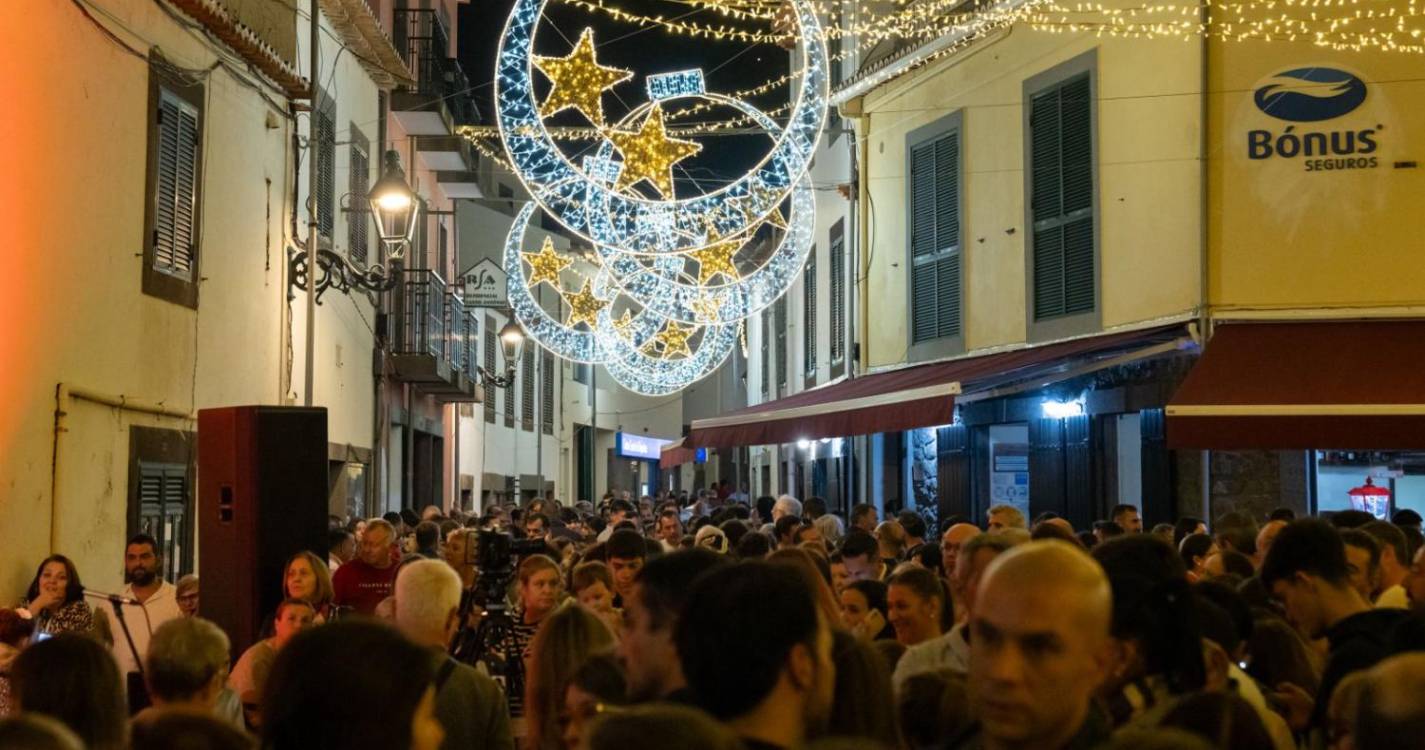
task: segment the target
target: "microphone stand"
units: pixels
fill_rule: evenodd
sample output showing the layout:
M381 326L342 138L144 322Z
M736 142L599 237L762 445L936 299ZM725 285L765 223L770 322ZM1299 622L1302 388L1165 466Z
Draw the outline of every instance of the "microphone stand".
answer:
M146 678L143 663L138 653L123 611L125 604L134 604L142 608L144 605L140 602L114 594L92 591L85 589L84 594L89 597L104 599L111 603L111 609L114 613L120 625L140 676Z

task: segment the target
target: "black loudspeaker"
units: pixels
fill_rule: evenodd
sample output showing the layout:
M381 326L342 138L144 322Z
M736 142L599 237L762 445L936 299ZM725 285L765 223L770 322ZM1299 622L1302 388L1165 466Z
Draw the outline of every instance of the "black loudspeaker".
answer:
M198 432L199 573L201 580L200 615L215 622L230 636L234 658L259 639L266 618L272 615L283 597L284 564L293 554L306 549L327 560L327 416L325 408L245 406L200 410Z

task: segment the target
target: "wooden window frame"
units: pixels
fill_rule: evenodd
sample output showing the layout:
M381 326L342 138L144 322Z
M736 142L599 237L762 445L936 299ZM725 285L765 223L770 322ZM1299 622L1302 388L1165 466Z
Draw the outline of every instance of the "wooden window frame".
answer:
M147 123L147 144L144 229L142 237L142 265L141 288L143 293L195 310L198 306L201 269L202 208L205 192L203 182L204 168L203 161L206 126L205 88L202 83L188 83L173 74L163 59L155 53L149 67ZM195 181L192 232L193 242L191 278L187 279L157 269L153 239L157 226L156 198L158 178L159 125L157 114L164 90L196 109L198 114L198 148L194 163Z
M907 134L905 151L906 197L906 291L905 296L907 361L914 362L945 358L965 352L967 270L965 237L967 236L965 216L966 198L965 162L966 146L966 129L963 111L957 111ZM915 203L914 199L913 156L916 149L936 142L952 135L956 137L957 163L956 175L958 235L953 255L959 258L959 334L932 338L919 341L915 340L914 285L916 266L914 248Z

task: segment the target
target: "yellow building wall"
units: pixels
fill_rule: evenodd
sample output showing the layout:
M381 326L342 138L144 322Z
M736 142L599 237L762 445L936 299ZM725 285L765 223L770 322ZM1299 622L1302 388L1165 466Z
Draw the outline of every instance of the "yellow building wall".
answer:
M1424 63L1419 55L1374 51L1331 51L1305 43L1213 42L1210 47L1209 156L1210 300L1216 315L1250 310L1352 310L1425 306L1425 97ZM1267 115L1254 102L1259 89L1289 82L1275 77L1282 72L1313 67L1337 70L1355 76L1364 85L1365 97L1352 111L1320 121L1292 121ZM1297 84L1294 90L1322 100L1315 109L1326 115L1349 104L1349 86ZM1342 148L1349 137L1355 154L1316 154L1322 139L1329 145L1333 133ZM1324 134L1313 139L1311 156L1304 155L1306 133ZM1250 158L1253 137L1260 157L1270 142L1271 156ZM1361 142L1361 131L1369 131L1374 150Z
M1194 311L1201 300L1201 44L1161 40L1109 40L1081 34L1047 34L1016 26L870 92L863 100L870 126L859 125L858 137L869 137L865 173L869 192L868 243L861 255L871 257L866 317L870 367L904 363L907 351L908 264L906 134L958 111L963 114L963 318L967 351L1026 342L1026 251L1024 155L1024 81L1091 51L1097 58L1097 143L1101 321L1104 328L1121 327Z
M8 165L4 216L13 230L2 251L8 267L0 282L0 519L0 601L13 602L22 594L40 560L53 550L73 557L87 587L119 589L127 528L130 426L197 431L193 421L146 415L77 400L68 408L66 430L55 440L56 387L59 382L186 411L218 406L283 403L302 380L301 341L288 339L288 305L284 246L290 225L291 123L254 91L218 67L205 76L199 306L196 311L141 293L150 64L105 36L70 3L28 3L23 22L0 26L0 86L14 93L16 107L0 120L0 162ZM330 440L369 446L371 426L370 332L346 325L356 312L334 292L319 311L319 356L345 341L345 373L318 372L317 403L334 415ZM109 26L137 51L159 46L170 61L189 69L208 69L216 59L210 48L147 0L102 0Z

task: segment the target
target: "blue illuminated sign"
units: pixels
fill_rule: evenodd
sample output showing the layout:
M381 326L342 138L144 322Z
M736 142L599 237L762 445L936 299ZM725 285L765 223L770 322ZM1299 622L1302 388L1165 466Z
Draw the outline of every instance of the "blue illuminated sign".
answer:
M649 437L649 436L618 432L616 436L616 453L621 457L651 460L659 460L663 446L670 444L672 440Z

